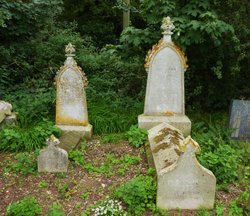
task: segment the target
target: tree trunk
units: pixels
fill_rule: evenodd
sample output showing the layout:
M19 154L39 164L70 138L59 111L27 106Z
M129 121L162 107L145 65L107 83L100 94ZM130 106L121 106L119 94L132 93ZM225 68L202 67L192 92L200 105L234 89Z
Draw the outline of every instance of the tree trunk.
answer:
M124 29L129 26L130 20L130 10L126 11L124 11L123 14L123 29ZM130 0L124 0L124 1L129 7L130 3Z

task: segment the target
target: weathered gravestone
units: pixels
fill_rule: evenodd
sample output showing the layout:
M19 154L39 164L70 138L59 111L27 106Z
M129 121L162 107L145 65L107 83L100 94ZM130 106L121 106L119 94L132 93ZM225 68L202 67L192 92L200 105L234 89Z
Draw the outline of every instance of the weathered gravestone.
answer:
M233 100L231 103L230 113L230 117L229 126L233 131L231 135L231 137L236 139L243 140L250 140L250 101L242 100Z
M156 169L157 177L157 207L168 210L173 209L201 209L206 208L208 209L213 208L215 195L216 179L211 171L208 170L200 165L195 156L195 151L199 149L199 145L189 137L185 139L182 133L177 129L166 123L161 123L147 132L149 132L148 136L151 153L148 157L152 161Z
M51 173L58 172L67 172L68 162L68 154L65 150L58 147L56 146L60 144L59 140L52 135L46 142L48 146L46 149L41 150L40 154L38 157L38 172L53 172Z
M138 116L138 123L139 127L149 129L163 122L167 122L182 131L186 137L191 132L191 122L185 114L184 89L184 72L187 68L185 55L171 40L172 31L174 28L173 22L168 17L163 19L161 28L164 30L163 37L149 52L146 58L146 62L145 67L148 72L148 76L144 109L144 113Z
M82 138L91 138L92 134L92 125L89 124L88 119L86 96L84 88L87 86L87 79L84 72L82 70L77 64L73 58L75 50L73 45L70 42L65 49L67 58L65 62L63 67L61 67L56 77L57 94L56 101L56 124L63 132L59 142L61 142L60 146L68 151L70 150L79 144Z
M12 106L11 104L4 101L0 101L0 124L7 116L11 115Z
M11 124L16 122L16 114L12 112L12 105L9 103L4 101L0 101L0 127L1 129L2 125L7 124Z

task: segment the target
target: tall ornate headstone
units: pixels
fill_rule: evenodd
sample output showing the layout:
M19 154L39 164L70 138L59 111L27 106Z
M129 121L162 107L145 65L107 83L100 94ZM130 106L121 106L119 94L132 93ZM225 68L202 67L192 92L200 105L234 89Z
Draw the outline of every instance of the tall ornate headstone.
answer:
M57 95L56 100L56 124L63 132L62 136L60 139L61 147L67 150L69 150L73 148L80 142L82 138L90 138L92 135L92 127L88 121L88 117L86 97L84 88L87 86L87 79L84 72L82 70L77 64L74 59L75 53L74 55L75 49L74 47L70 42L65 49L67 59L64 64L60 69L57 74L56 79Z
M138 123L139 127L149 129L163 122L166 122L182 131L186 137L191 131L191 122L187 116L185 116L184 85L184 72L187 68L185 55L171 40L172 31L175 27L169 17L163 19L161 28L163 29L163 38L148 52L145 67L148 73L148 77L144 109L144 113L138 116Z

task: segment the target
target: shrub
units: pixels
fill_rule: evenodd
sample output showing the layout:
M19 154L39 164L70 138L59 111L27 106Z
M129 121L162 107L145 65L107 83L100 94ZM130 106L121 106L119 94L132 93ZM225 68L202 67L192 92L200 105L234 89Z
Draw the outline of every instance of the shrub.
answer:
M146 129L139 128L135 125L132 125L129 130L128 132L127 130L126 136L130 144L136 147L139 147L144 144L147 139L147 134L148 134Z
M202 164L209 169L214 173L219 183L224 182L222 183L227 183L235 181L237 179L238 173L237 175L239 160L239 156L235 150L231 147L228 145L219 145L217 149L215 151L211 152L204 152L199 158Z
M0 150L7 151L15 152L20 151L30 151L42 148L42 146L44 146L46 140L51 134L55 134L58 138L61 134L61 130L54 125L54 123L46 119L43 119L42 121L34 125L32 125L28 128L21 128L17 126L14 126L6 127L1 131L0 132L0 139L1 141L0 146Z
M148 176L140 176L135 178L121 186L115 191L114 196L118 199L122 200L128 207L128 212L132 214L133 215L140 215L148 208L152 210L155 209L156 187L156 185L153 178Z
M14 203L12 203L7 207L7 211L6 212L7 216L32 216L41 215L42 211L38 204L37 200L33 197L27 197L29 198L24 198L24 199Z

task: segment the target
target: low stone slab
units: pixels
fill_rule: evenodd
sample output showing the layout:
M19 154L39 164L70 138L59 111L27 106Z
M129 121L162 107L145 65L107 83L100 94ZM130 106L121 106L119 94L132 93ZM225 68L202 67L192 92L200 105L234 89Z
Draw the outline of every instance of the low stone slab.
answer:
M81 126L63 125L55 125L62 130L62 135L60 138L60 142L59 147L64 149L69 152L69 151L73 149L79 145L82 139L89 139L92 137L93 129L92 125L88 124L87 126Z
M169 210L170 209L212 209L214 205L215 192L216 184L216 179L212 172L205 168L200 165L196 158L195 153L200 146L189 137L183 142L184 149L182 149L184 152L178 159L175 163L159 172L158 173L157 205L160 208Z
M182 132L185 137L191 134L191 122L189 118L185 115L179 114L174 114L170 116L165 115L148 115L142 114L138 116L138 127L140 128L144 128L148 130L164 122L175 127L176 128Z
M59 144L59 140L57 139L53 136L51 136L51 138L47 140L47 144L50 145L45 149L41 150L40 154L38 157L38 172L49 172L53 173L58 172L67 172L68 162L68 154L65 150L55 146Z
M5 116L11 115L12 106L11 104L4 101L0 101L0 123L7 117Z

